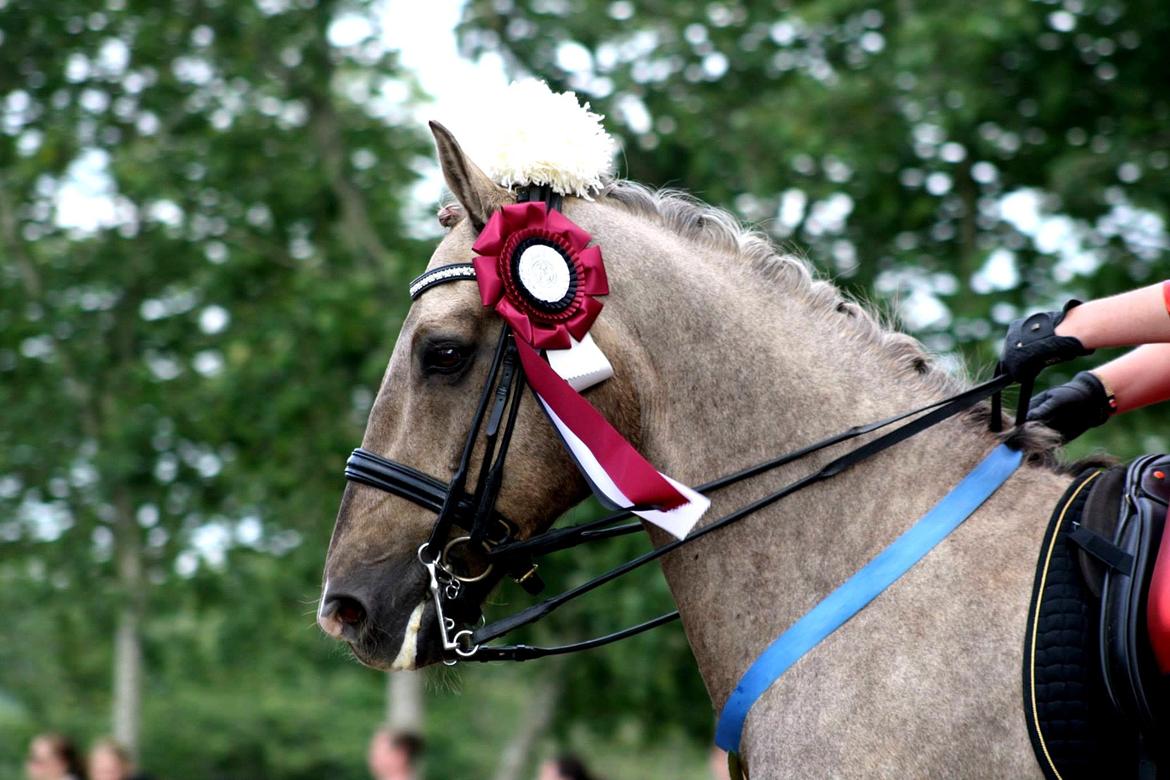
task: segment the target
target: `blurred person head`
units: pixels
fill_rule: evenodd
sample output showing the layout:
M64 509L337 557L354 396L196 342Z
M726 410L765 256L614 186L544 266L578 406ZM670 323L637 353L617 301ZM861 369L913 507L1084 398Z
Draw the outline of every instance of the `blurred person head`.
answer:
M541 766L538 780L597 780L589 772L584 762L576 756L571 754L563 754L556 758L545 761Z
M718 747L712 746L709 756L709 766L712 780L730 780L730 770L728 762L728 753Z
M132 773L132 764L128 751L119 743L111 739L104 739L97 742L91 747L88 757L88 766L89 780L128 780Z
M384 727L377 730L371 738L367 756L369 770L374 780L397 780L414 777L419 759L424 747L424 741L420 736L411 732L392 729Z
M46 733L34 737L30 744L25 764L26 776L31 780L84 780L85 772L79 753L75 745L70 739L59 733Z

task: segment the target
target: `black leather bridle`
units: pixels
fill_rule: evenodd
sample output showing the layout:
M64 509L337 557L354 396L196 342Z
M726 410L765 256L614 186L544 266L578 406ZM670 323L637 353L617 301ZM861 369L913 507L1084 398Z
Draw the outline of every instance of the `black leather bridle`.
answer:
M971 407L985 398L993 397L991 430L1000 430L999 392L1012 382L1003 375L955 395L895 416L849 429L777 457L695 487L701 494L715 491L792 463L821 450L902 423L841 455L818 470L694 530L688 536L659 546L586 582L494 622L483 625L478 599L506 573L533 595L544 589L532 560L541 555L643 530L642 522L620 523L632 517L629 511L619 511L595 521L548 531L526 539L516 539L518 528L495 509L504 475L504 464L526 383L509 325L503 325L454 477L449 483L360 448L353 451L345 468L346 479L392 493L438 514L429 538L418 550L418 560L428 570L429 586L440 628L444 662L509 660L520 661L594 648L647 631L678 618L677 610L617 632L576 643L549 647L486 644L547 615L564 604L700 538L735 523L793 493L837 475L855 465ZM438 284L475 279L469 263L434 268L410 284L412 300ZM478 573L462 571L454 553L464 544L488 557L489 565ZM542 199L552 208L560 207L559 198L543 187L522 190L520 200ZM471 460L482 431L484 454L473 489L468 489Z

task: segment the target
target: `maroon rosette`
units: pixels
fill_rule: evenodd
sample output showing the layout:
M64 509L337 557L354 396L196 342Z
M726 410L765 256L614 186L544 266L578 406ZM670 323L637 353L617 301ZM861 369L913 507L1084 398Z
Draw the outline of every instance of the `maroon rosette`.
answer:
M525 202L502 207L490 219L472 248L477 254L473 261L483 306L492 306L513 328L517 336L537 349L568 349L571 345L570 336L580 342L604 306L594 296L609 294L600 248L589 244L591 236L558 211L541 202Z

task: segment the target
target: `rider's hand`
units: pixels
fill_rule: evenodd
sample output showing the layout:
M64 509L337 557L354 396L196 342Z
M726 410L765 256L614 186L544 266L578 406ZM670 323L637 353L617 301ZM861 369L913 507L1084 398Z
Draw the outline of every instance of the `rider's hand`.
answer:
M1078 437L1090 428L1104 424L1115 411L1115 403L1099 378L1091 372L1086 371L1076 374L1072 380L1038 394L1032 400L1027 417L1028 421L1040 422L1059 432L1066 443Z
M1071 301L1060 311L1038 313L1015 320L1009 326L1003 349L1001 368L1013 380L1033 379L1045 367L1092 353L1093 350L1086 349L1079 339L1069 336L1057 336L1055 331L1069 310L1078 305L1080 301Z

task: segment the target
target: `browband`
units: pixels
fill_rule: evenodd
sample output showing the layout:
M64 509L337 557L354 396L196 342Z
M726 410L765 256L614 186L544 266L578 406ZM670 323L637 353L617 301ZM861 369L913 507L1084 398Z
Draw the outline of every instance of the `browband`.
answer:
M465 280L474 280L476 276L474 265L470 263L456 263L429 270L418 276L410 283L409 292L412 301L417 299L420 295L432 287L447 282Z

